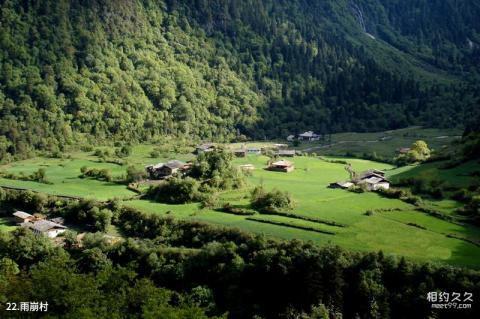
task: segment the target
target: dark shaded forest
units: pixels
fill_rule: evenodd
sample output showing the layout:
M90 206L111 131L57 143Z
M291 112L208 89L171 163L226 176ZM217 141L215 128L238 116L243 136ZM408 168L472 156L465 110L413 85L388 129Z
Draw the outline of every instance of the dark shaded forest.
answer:
M374 1L259 1L204 1L157 0L129 1L94 0L84 1L38 1L2 0L0 5L0 158L5 161L29 156L35 150L60 151L69 147L93 142L102 144L117 140L136 142L150 140L160 135L190 136L198 139L223 141L248 138L274 138L308 129L324 133L343 131L366 131L392 129L414 124L438 127L461 126L478 106L479 24L479 5L474 1Z
M108 211L110 221L128 237L123 241L113 242L101 233L91 233L80 239L71 231L64 235L64 247L55 246L47 237L38 237L25 228L9 232L0 232L0 300L49 300L49 315L53 317L112 318L205 318L227 314L230 318L458 318L459 310L433 310L427 299L428 292L435 291L480 293L480 276L479 271L432 264L420 264L379 253L353 253L334 246L321 247L306 242L272 240L260 235L247 234L238 230L144 213L118 205L115 201L101 203L89 200L65 200L25 191L12 191L0 189L1 214L5 214L8 207L34 209L51 217L62 216L69 220L83 219L85 224L97 225L96 221L105 220L104 215L97 213ZM478 309L476 299L472 309L461 311L462 318L478 318Z

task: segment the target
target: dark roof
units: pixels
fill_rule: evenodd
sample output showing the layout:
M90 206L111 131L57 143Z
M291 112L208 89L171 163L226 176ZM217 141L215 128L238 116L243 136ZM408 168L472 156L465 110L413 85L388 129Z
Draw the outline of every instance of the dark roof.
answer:
M384 178L385 172L378 170L374 169L370 169L368 170L360 173L359 179L363 179L371 177L379 177Z
M181 168L185 166L186 164L184 162L177 160L172 160L163 165L166 166L172 169Z
M64 226L51 221L45 220L39 220L32 223L30 223L29 227L40 232L45 232L55 228L59 228L66 229L66 227Z

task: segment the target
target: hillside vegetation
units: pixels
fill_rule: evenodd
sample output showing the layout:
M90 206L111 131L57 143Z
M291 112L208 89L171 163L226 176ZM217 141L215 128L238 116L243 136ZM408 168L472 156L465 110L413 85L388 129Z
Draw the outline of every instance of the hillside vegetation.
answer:
M113 140L147 141L158 135L192 136L199 139L229 140L247 137L277 137L308 128L323 133L339 131L370 131L397 128L412 124L436 126L460 126L475 108L478 98L477 85L479 38L479 5L474 1L394 1L390 0L358 1L191 1L111 1L0 1L0 159L28 157L34 149L56 151L91 141L102 143Z
M298 240L284 241L248 234L238 230L144 213L107 202L61 200L56 197L33 198L43 205L42 211L47 215L85 216L85 209L92 211L107 211L114 215L113 222L128 238L112 241L100 232L80 235L70 231L65 234L63 247L53 244L47 237L39 236L24 228L9 232L0 231L0 299L5 300L48 300L50 317L113 318L219 318L333 318L456 318L459 310L462 318L478 318L478 309L475 302L469 309L434 309L426 298L431 291L466 291L475 296L480 293L480 273L476 270L431 264L419 264L380 252L354 253L332 246L323 247ZM5 191L0 198L0 213L6 206L33 196L25 192ZM8 311L3 307L0 312L1 317L9 317Z

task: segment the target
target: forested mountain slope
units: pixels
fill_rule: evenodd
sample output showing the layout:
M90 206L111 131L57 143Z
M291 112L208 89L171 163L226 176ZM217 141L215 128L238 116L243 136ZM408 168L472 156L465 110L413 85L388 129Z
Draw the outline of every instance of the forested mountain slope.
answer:
M396 128L412 124L439 126L460 126L479 105L478 74L480 37L479 6L477 1L434 0L344 0L340 1L274 0L165 0L117 0L59 1L7 0L0 3L0 158L25 156L33 149L56 149L90 140L101 143L108 140L147 140L159 134L187 135L203 139L230 140L243 135L257 138L282 136L305 129L313 129L323 133L347 130L367 131Z

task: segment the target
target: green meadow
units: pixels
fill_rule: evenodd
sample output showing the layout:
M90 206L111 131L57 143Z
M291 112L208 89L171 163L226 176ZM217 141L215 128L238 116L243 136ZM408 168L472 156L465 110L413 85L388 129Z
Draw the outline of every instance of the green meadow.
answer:
M442 161L427 163L420 165L406 166L396 169L389 173L392 181L397 181L403 178L420 177L427 180L439 180L444 182L449 185L459 187L468 187L474 179L473 173L477 173L480 172L480 167L478 161L473 160L461 164L455 167L446 169L445 166L446 162Z
M240 229L277 238L309 240L322 245L337 245L357 251L383 251L387 254L406 257L414 260L440 262L478 268L479 264L480 248L466 240L480 241L480 229L469 225L449 222L418 211L411 205L396 199L384 198L375 193L355 193L344 190L327 188L329 183L349 179L343 164L327 162L317 157L303 156L288 158L295 163L295 170L290 173L273 172L265 170L268 157L252 155L235 159L235 164L253 164L256 168L248 178L249 186L241 190L230 191L219 194L220 202L237 207L248 207L250 192L255 185L262 185L268 189L278 189L290 192L296 204L293 213L299 216L321 219L324 223L283 216L260 214L252 216L242 216L201 208L199 203L179 205L169 205L140 199L123 184L110 183L79 177L81 166L110 169L113 176L123 176L128 165L134 165L140 168L148 164L167 161L175 158L185 160L193 158L192 154L164 154L158 158L151 158L150 154L156 145L140 145L134 147L130 156L125 159L126 165L103 163L92 153L78 152L69 154L71 158L57 159L40 157L4 165L0 169L7 172L29 174L43 167L51 184L4 179L0 179L0 186L19 187L52 194L84 197L102 200L117 198L123 200L123 204L148 213L206 222ZM468 183L470 177L464 175L479 168L478 163L467 163L456 169L443 171L434 163L417 166L409 166L397 169L388 164L358 159L345 159L358 171L374 168L384 170L392 180L412 174L439 172L439 176L454 183ZM429 203L446 213L452 213L459 203L449 200ZM329 222L341 223L346 227L332 226ZM373 215L366 215L367 210L377 210ZM8 227L0 222L0 228ZM446 237L452 235L458 238Z
M383 132L363 133L340 133L331 135L331 140L328 139L312 143L302 143L298 148L314 152L320 155L339 155L352 154L356 156L361 156L364 154L375 154L380 157L393 158L396 154L396 150L404 147L408 147L417 140L423 140L427 142L430 147L435 150L439 150L447 146L460 138L462 131L455 129L428 129L420 127L409 127L407 128Z
M16 227L14 222L8 218L4 217L0 217L0 230L3 231L9 231L15 229Z

